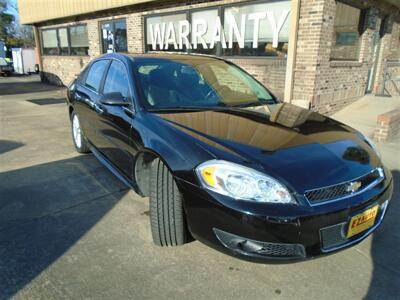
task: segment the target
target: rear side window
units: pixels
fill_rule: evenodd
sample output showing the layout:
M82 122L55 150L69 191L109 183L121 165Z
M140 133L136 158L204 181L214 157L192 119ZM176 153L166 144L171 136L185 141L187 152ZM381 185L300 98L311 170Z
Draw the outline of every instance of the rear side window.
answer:
M127 75L125 66L121 62L117 61L113 61L110 66L107 75L104 86L103 93L105 94L118 92L121 93L124 98L127 98L129 93L128 91L129 89L128 77Z
M95 91L99 91L100 86L102 78L107 66L109 61L107 60L99 60L101 61L94 62L91 67L88 73L86 80L85 85L95 90Z

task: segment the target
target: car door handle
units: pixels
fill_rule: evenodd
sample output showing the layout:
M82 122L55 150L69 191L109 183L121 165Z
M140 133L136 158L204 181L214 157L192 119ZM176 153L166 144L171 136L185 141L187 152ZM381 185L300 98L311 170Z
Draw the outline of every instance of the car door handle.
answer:
M81 95L80 93L76 93L75 95L75 99L78 101L80 101L88 103L89 105L93 102L91 101L90 100L90 99L86 97Z
M95 110L98 114L103 114L104 112L104 110L102 106L96 103L95 102L93 106Z
M76 100L79 100L80 101L84 99L84 98L80 93L76 93L75 96Z

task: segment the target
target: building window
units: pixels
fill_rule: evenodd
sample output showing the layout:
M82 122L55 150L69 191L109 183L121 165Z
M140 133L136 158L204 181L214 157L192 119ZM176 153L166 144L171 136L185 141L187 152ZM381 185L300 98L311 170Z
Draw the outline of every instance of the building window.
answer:
M337 2L336 7L336 15L334 24L333 41L331 52L331 60L358 60L359 56L360 47L361 41L359 30L360 26L360 20L361 10L359 9L343 3Z
M277 2L231 7L224 10L224 26L225 36L229 37L228 45L223 51L223 55L256 56L265 56L286 57L288 48L289 28L289 23L290 1Z
M58 29L59 45L60 56L61 55L67 55L69 54L69 50L68 35L67 28L60 28L62 29Z
M190 45L190 36L189 23L187 20L187 13L180 14L164 15L147 18L146 29L146 51L158 51L162 50L169 51L186 51Z
M42 30L42 51L44 55L88 55L88 48L89 50L88 42L87 29L86 25L79 25L75 26L71 26L67 27Z
M103 53L122 52L127 52L127 41L126 20L114 20L112 21L101 22L101 27L102 49Z
M203 9L192 10L182 13L156 15L145 17L146 33L146 51L160 50L175 51L182 51L229 56L268 56L285 58L288 50L290 1L275 1L266 3L244 4L232 6L226 5Z
M70 32L70 45L71 55L87 55L88 53L88 38L87 27L85 26L75 26L69 28Z
M217 54L217 47L219 46L219 42L213 42L213 34L215 29L215 25L217 18L219 18L217 9L212 9L208 10L196 11L191 14L191 25L197 27L195 31L192 30L192 47L196 53L210 54L215 55ZM199 35L202 31L206 32L202 35Z
M42 42L43 48L43 54L50 55L59 55L58 41L57 36L57 30L55 29L51 29L53 30L48 30L42 31L42 36L43 44Z

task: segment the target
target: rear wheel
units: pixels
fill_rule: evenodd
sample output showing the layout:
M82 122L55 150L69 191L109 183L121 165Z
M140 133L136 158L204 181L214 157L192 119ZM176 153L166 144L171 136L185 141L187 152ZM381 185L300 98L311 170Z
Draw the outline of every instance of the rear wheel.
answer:
M75 112L72 112L71 116L71 120L72 134L74 145L77 152L82 153L88 153L90 152L89 148L88 143L85 137L82 129L80 123L78 116Z
M156 159L153 163L151 174L150 199L150 215L152 235L154 243L159 246L176 246L184 244L187 240L187 232L183 209L183 198L172 175L166 166L160 159Z

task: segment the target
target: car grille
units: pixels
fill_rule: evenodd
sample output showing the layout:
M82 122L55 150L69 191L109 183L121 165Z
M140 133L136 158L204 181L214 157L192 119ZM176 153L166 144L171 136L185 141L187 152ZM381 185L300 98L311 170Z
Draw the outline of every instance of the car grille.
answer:
M254 251L255 253L272 257L304 257L304 248L302 245L296 244L287 244L267 243L265 242L261 244L261 248ZM243 250L246 250L246 245L243 245Z
M356 235L350 238L346 238L346 232L348 228L348 222L345 222L322 228L320 230L321 247L323 251L327 252L335 250L344 247L360 240L367 236L370 233L378 226L380 225L384 217L388 205L388 201L384 201L380 206L376 219L375 223L372 227L367 230Z
M311 204L319 204L327 201L331 201L361 193L367 189L372 187L376 185L381 182L384 178L384 174L382 168L378 168L365 175L346 182L335 185L325 187L306 191L305 194L306 198L310 201Z
M346 223L342 223L340 224L339 224L321 229L321 236L322 248L326 250L332 247L338 246L345 243L347 240L344 231Z

